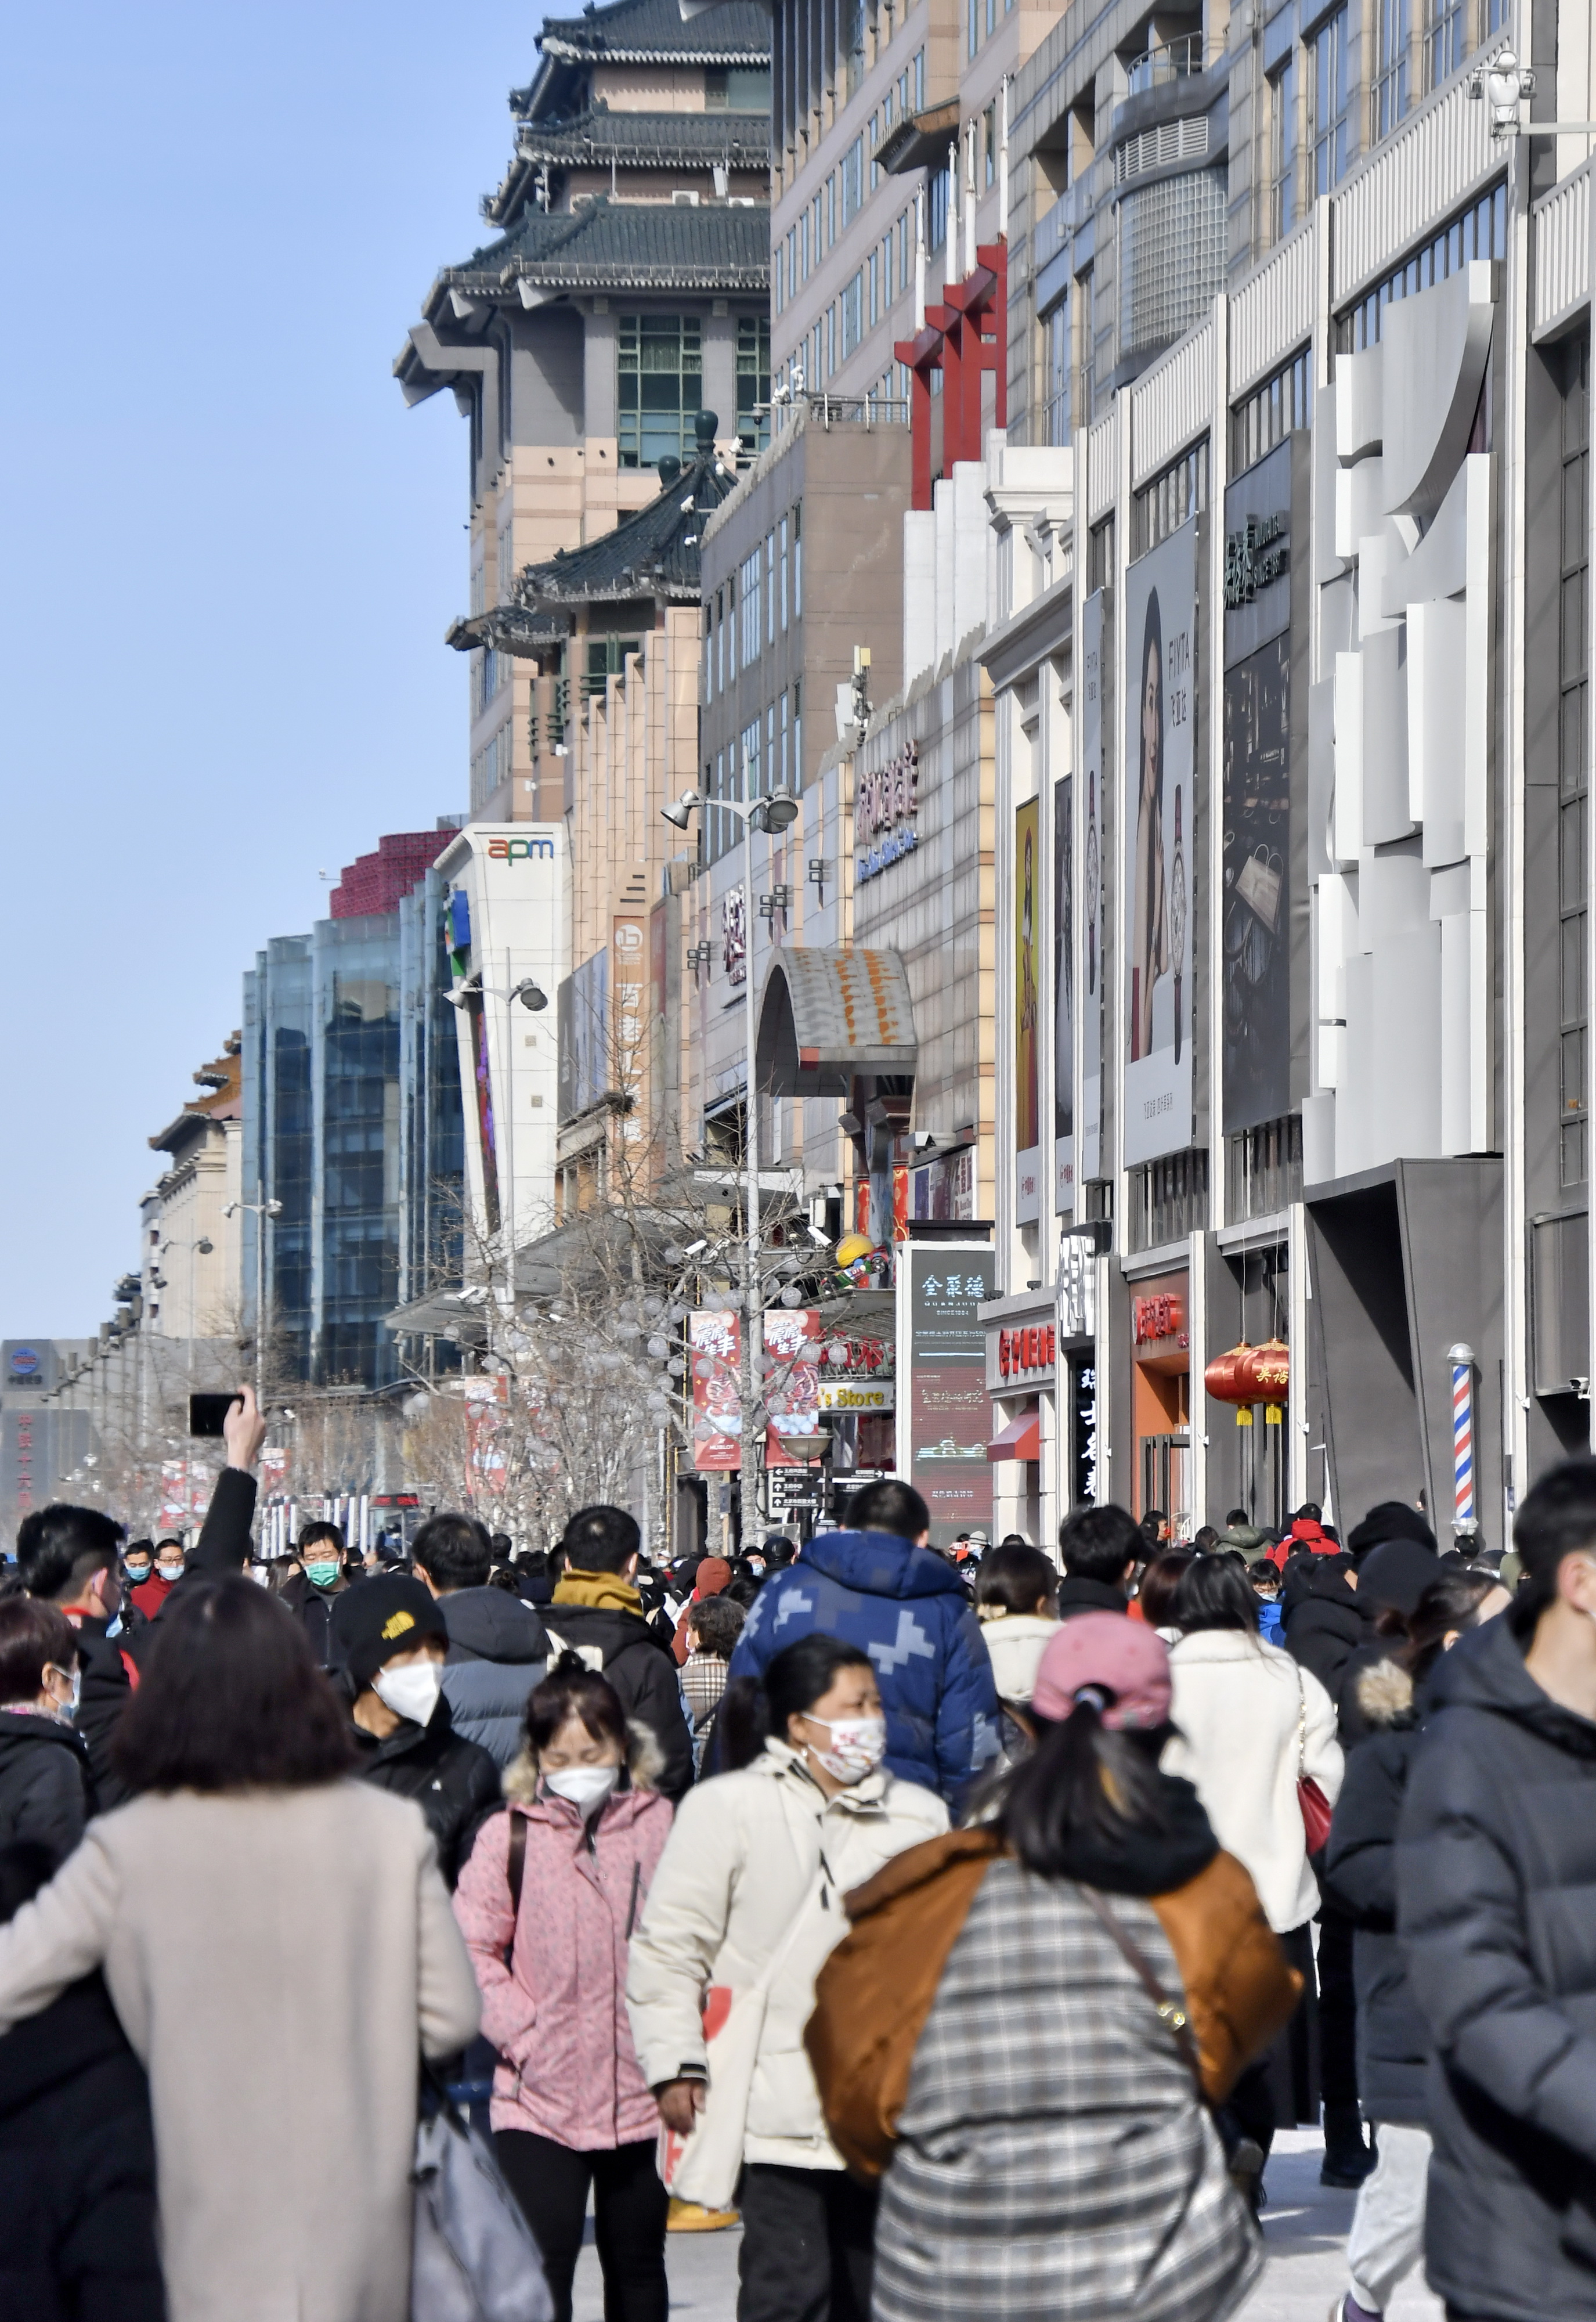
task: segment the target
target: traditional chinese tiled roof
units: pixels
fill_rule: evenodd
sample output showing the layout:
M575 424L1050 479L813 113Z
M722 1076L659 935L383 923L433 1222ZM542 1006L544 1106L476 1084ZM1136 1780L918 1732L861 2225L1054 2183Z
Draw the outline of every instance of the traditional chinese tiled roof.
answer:
M770 150L769 114L715 111L691 113L615 111L597 105L566 122L534 121L522 123L518 138L518 158L524 161L562 168L616 164L631 168L707 168L722 160L742 169L768 168Z
M571 289L624 288L767 290L770 278L769 205L749 203L650 204L614 201L601 195L567 213L526 212L513 232L477 250L463 264L442 271L433 289L510 290L519 279Z
M736 478L716 455L711 441L651 503L593 541L524 570L515 583L515 600L527 608L660 597L675 601L697 601L700 592L700 539L705 517L732 489ZM712 423L704 431L713 437Z
M769 63L771 49L771 20L768 10L756 0L733 0L697 14L685 22L678 0L616 0L616 5L589 8L576 17L547 20L537 41L543 56L561 60L757 66ZM530 98L531 90L512 96L513 107Z
M514 604L496 606L477 616L457 617L445 634L444 643L458 651L467 652L484 647L521 658L531 658L567 635L567 625Z

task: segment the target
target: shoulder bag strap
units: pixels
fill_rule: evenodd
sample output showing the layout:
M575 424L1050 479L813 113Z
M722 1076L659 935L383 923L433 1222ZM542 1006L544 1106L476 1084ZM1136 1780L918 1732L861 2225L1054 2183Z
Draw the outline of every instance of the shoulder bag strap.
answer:
M510 1819L506 1855L506 1875L512 1910L511 1932L504 1952L506 1968L512 1966L523 1890L527 1835L526 1817L510 1806L506 1809Z
M1110 1908L1102 1893L1083 1882L1077 1882L1080 1892L1142 1985L1161 2020L1172 2033L1181 2057L1194 2077L1200 2099L1206 2100L1202 2087L1200 2059L1184 2005L1167 1996L1146 1957Z

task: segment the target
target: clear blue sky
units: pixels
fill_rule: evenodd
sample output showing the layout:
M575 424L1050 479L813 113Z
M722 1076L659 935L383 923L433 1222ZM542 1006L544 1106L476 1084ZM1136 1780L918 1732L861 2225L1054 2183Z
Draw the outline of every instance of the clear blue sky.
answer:
M10 15L0 100L0 254L7 327L0 367L0 752L10 966L0 1060L10 1129L0 1144L0 1335L86 1335L112 1312L111 1284L136 1258L136 1200L161 1166L148 1147L241 1016L241 974L267 937L300 930L326 910L318 868L336 871L385 831L424 827L466 803L465 663L441 639L467 599L465 428L447 394L407 411L389 370L433 272L487 237L477 202L500 178L511 145L506 93L531 78L542 12L448 10L407 0L275 0L272 6L58 3Z

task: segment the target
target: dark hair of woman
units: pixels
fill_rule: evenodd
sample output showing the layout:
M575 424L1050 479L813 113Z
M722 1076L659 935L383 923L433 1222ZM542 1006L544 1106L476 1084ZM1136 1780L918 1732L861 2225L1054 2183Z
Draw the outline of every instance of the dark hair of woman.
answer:
M1169 1548L1161 1551L1144 1568L1136 1598L1146 1623L1157 1630L1175 1625L1174 1601L1181 1578L1196 1559L1192 1552L1183 1548Z
M330 1681L316 1665L302 1623L281 1604L243 1576L191 1581L164 1606L139 1687L118 1721L112 1749L113 1766L132 1790L169 1792L185 1788L211 1793L260 1787L301 1787L333 1781L352 1771L357 1759L344 1712Z
M0 1706L32 1704L43 1687L43 1668L49 1664L68 1676L78 1661L78 1636L71 1624L57 1608L24 1595L0 1601Z
M1045 1878L1070 1877L1082 1842L1102 1843L1132 1831L1162 1833L1170 1826L1157 1760L1170 1729L1119 1731L1104 1726L1101 1712L1112 1697L1097 1687L1083 1687L1070 1715L1060 1723L1032 1715L1037 1731L1036 1747L1008 1771L999 1791L995 1824L1016 1855L1030 1869Z
M1497 1576L1483 1569L1467 1568L1445 1573L1427 1587L1406 1623L1407 1646L1400 1656L1417 1688L1442 1653L1447 1635L1473 1627L1484 1598L1501 1585Z
M988 1553L981 1562L976 1584L976 1606L998 1605L1008 1615L1033 1614L1048 1607L1056 1595L1060 1576L1052 1559L1041 1550L1021 1540L1010 1544L1008 1540Z
M1178 1581L1171 1609L1172 1623L1186 1634L1204 1631L1243 1631L1255 1637L1258 1633L1258 1601L1249 1583L1245 1559L1230 1550L1192 1559Z
M594 1741L614 1740L625 1749L625 1719L622 1704L609 1682L589 1668L575 1651L566 1650L530 1696L525 1714L525 1734L533 1751L540 1753L573 1716Z
M828 1691L841 1669L862 1666L874 1668L867 1652L837 1638L814 1632L784 1649L771 1660L761 1682L743 1677L727 1685L717 1724L717 1762L723 1770L736 1770L755 1761L770 1738L786 1741L789 1717L807 1714Z

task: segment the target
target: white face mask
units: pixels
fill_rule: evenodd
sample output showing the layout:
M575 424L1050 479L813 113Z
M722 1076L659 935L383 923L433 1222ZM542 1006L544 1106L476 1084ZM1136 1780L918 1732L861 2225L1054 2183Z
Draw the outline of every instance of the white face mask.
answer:
M173 1563L159 1563L156 1568L157 1574L161 1579L169 1583L175 1583L181 1577L185 1568L182 1561Z
M828 1751L813 1752L820 1765L834 1778L847 1785L857 1783L879 1767L885 1754L886 1723L882 1715L865 1716L830 1721L811 1717L809 1723L825 1727L832 1736L832 1746Z
M619 1767L587 1765L549 1772L543 1778L548 1790L577 1806L586 1818L599 1809L614 1790L619 1779Z
M379 1669L371 1683L379 1699L402 1718L424 1727L430 1723L442 1690L442 1669L438 1663L430 1660Z

